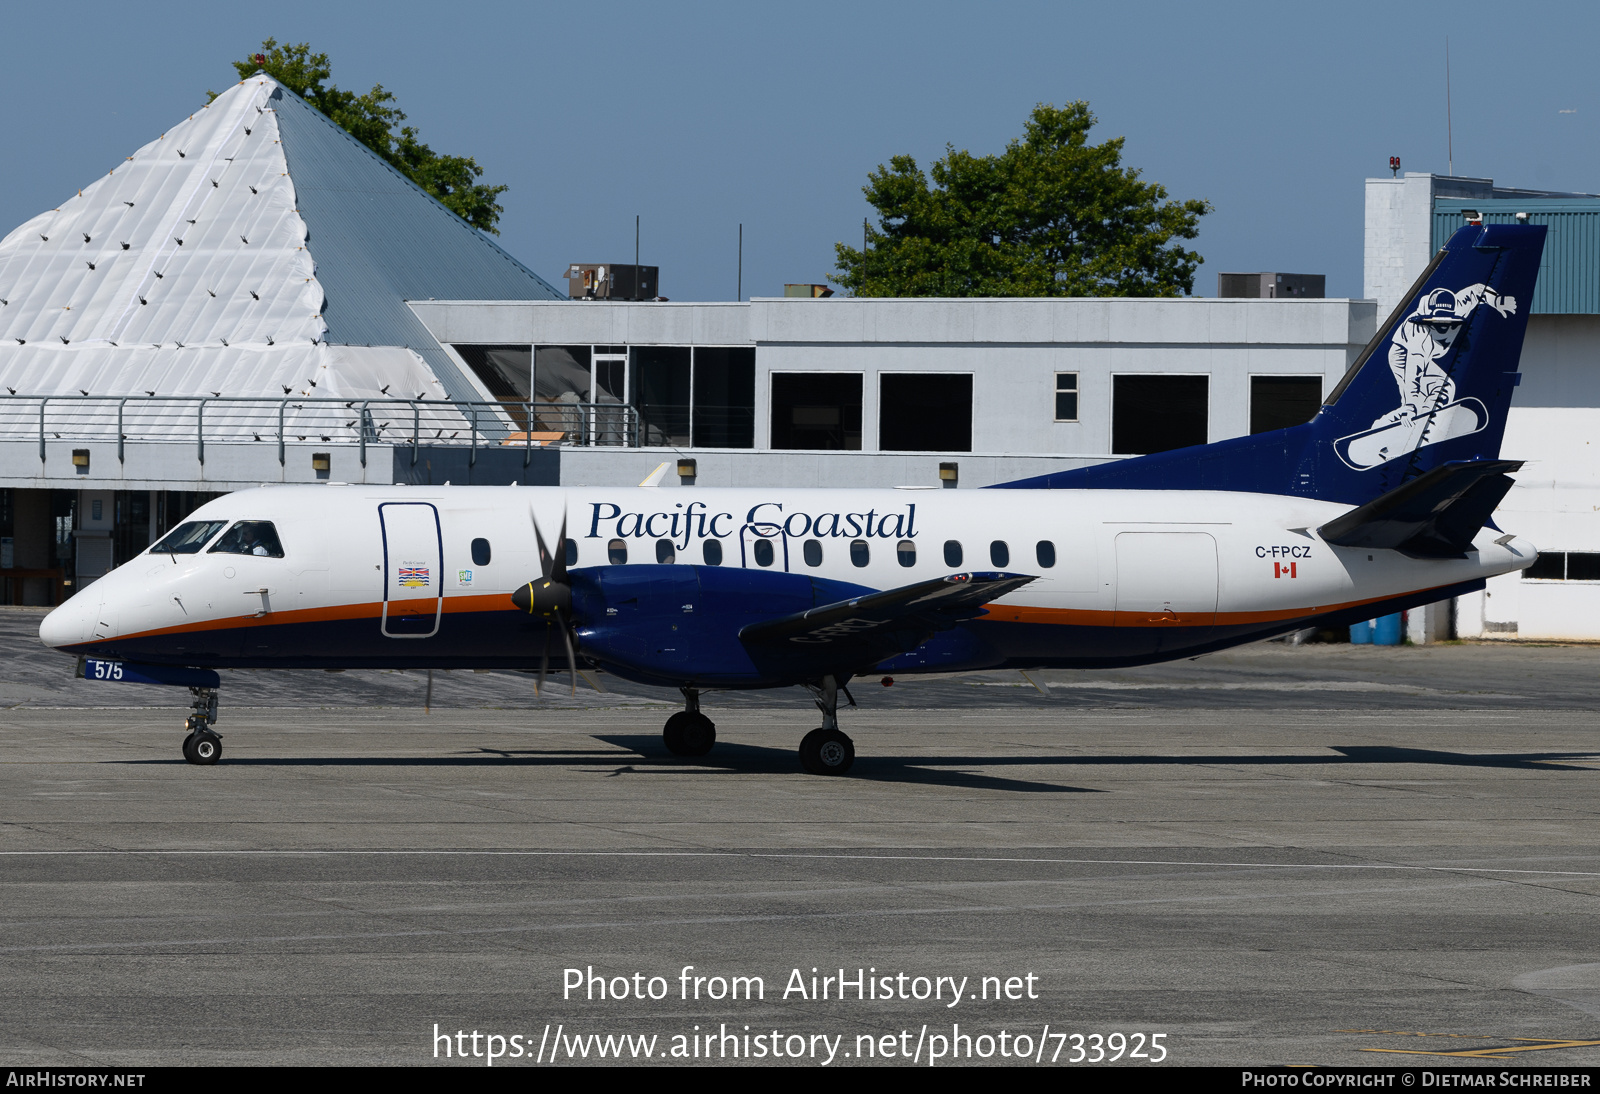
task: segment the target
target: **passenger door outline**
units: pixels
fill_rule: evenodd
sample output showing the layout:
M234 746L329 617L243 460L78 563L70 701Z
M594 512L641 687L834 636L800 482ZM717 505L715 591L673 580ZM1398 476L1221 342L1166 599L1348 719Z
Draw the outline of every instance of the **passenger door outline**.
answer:
M384 585L380 632L385 637L401 639L429 638L438 633L442 612L443 589L442 574L442 530L436 506L426 502L389 502L378 506L383 550ZM433 611L430 616L425 605L431 598Z

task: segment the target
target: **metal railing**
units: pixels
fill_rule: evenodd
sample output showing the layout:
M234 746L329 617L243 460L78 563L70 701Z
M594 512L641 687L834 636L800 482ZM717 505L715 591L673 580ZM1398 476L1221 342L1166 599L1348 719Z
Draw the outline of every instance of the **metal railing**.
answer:
M414 463L420 446L469 446L473 464L479 447L523 447L530 456L536 446L641 446L640 413L630 405L611 403L480 402L412 399L268 398L201 396L0 395L0 440L37 440L40 461L45 461L49 441L115 443L119 462L125 461L127 442L193 442L199 463L205 463L206 444L276 444L279 463L284 465L288 443L319 443L359 447L362 466L366 466L368 444L411 447Z

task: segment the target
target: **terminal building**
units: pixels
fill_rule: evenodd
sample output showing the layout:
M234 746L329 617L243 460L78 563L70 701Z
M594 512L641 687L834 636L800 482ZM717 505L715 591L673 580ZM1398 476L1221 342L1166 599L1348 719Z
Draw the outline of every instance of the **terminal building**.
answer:
M609 293L597 292L599 263L562 266L570 288L561 292L448 212L286 89L261 75L244 81L63 203L0 239L0 593L11 602L50 603L137 553L209 496L262 483L335 481L634 485L666 462L665 486L915 486L964 489L1306 421L1468 209L1493 222L1523 213L1551 228L1504 454L1530 460L1502 508L1505 523L1550 549L1531 576L1496 579L1489 592L1413 613L1413 637L1600 638L1582 597L1600 597L1600 543L1589 529L1600 501L1583 453L1600 429L1600 211L1600 197L1498 189L1490 181L1418 175L1368 180L1364 300L1324 298L1315 275L1250 275L1225 297L1172 299L855 299L804 294L729 303L671 302L616 287L656 279L653 267L611 267Z

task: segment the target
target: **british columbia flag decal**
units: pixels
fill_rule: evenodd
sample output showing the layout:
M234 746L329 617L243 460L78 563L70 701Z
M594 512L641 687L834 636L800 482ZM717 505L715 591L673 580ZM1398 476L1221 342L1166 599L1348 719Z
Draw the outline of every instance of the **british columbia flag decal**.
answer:
M402 587L427 587L429 583L429 566L401 565L398 571L398 584Z

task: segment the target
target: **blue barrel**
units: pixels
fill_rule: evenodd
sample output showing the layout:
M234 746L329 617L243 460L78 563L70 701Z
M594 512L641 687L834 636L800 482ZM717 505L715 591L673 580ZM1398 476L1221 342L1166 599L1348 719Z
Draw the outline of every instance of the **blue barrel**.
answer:
M1372 622L1372 642L1376 645L1392 646L1401 644L1403 632L1402 621L1402 614L1396 613L1376 618Z
M1372 620L1351 625L1349 629L1349 641L1353 644L1370 644L1373 640L1372 634L1373 630Z

